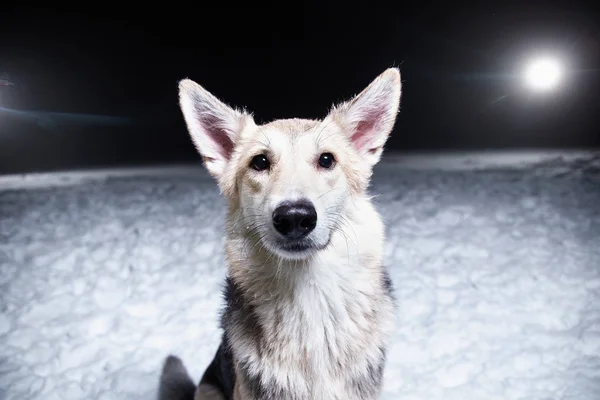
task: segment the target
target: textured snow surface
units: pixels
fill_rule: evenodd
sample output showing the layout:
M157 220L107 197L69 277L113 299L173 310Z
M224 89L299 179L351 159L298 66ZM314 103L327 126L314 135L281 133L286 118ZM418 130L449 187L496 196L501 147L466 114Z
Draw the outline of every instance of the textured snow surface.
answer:
M386 366L384 399L415 400L514 400L600 400L600 165L597 158L581 161L559 158L512 168L500 167L471 169L409 168L393 162L384 163L377 169L371 191L387 225L388 238L386 260L396 287L399 321ZM164 357L171 353L181 356L194 379L198 379L214 354L220 334L216 324L221 300L220 290L225 273L222 251L224 204L213 181L199 168L152 175L117 174L113 178L63 180L47 176L31 186L29 177L0 178L0 237L0 399L152 399L155 395L159 370Z

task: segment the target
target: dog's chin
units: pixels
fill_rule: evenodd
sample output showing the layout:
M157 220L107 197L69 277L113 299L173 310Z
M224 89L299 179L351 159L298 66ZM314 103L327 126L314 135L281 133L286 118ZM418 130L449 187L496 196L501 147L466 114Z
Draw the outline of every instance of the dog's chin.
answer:
M288 241L290 240L274 239L265 244L267 244L267 249L283 259L292 260L302 260L307 259L314 255L318 251L322 249L323 247L317 245L310 240Z

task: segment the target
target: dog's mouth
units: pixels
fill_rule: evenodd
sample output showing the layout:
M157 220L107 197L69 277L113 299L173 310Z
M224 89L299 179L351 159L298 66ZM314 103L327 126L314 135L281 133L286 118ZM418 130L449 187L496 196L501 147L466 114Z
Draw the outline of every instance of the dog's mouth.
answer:
M310 250L317 250L317 246L313 242L309 240L296 240L292 241L288 240L280 240L276 242L277 247L287 252L294 253L299 253L306 252Z
M280 254L283 257L295 259L309 257L310 255L327 248L331 240L331 234L330 234L326 243L321 244L316 242L310 238L306 238L297 240L289 240L279 239L272 242L275 252Z

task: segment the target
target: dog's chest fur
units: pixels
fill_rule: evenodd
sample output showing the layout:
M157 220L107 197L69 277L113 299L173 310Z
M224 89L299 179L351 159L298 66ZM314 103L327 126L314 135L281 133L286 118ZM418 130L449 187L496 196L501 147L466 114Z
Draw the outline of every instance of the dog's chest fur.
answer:
M385 363L385 342L388 326L394 317L388 276L383 269L348 267L342 275L337 268L326 269L322 266L301 266L291 273L285 273L287 285L275 285L271 292L268 287L261 289L269 294L256 298L230 278L227 283L225 311L223 315L223 327L231 345L236 366L236 379L243 399L373 399L378 397Z

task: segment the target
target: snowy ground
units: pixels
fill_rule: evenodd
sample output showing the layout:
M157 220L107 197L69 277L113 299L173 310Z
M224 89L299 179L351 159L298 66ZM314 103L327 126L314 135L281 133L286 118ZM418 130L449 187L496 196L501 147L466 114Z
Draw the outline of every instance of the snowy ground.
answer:
M432 163L430 158L390 158L377 169L372 190L388 228L387 262L397 290L399 323L386 370L385 399L414 400L498 400L600 399L600 157L554 156L454 156ZM169 352L181 356L195 379L199 378L218 345L217 317L221 299L219 291L225 272L221 248L224 205L212 180L199 168L177 168L158 171L129 171L0 177L0 399L153 399L159 367Z

